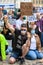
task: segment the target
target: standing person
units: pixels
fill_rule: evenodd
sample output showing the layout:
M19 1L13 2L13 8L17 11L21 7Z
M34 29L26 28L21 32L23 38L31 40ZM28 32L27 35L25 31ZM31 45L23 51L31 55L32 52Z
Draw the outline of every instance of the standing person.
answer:
M41 40L41 45L43 48L43 19L42 15L38 14L37 16L37 20L38 20L36 23L36 24L38 27L39 31L41 34L40 38Z
M20 13L17 17L19 18L16 20L16 28L20 30L21 26L21 25L23 22L23 15L22 17Z
M15 39L14 37L15 41L14 39L14 44L12 44L13 48L13 52L10 58L10 62L11 64L15 63L18 58L20 57L20 63L23 63L24 61L25 55L27 54L30 43L30 41L28 40L30 40L27 33L27 25L23 23L21 26L21 29L20 30L16 29L15 29L12 27L11 26L9 23L7 24L9 29L10 29L13 34L15 33Z
M42 32L41 25L42 20L41 17L40 13L37 14L37 19L36 24L38 27L40 32Z
M14 11L10 10L8 13L8 17L9 23L15 27L16 27L16 17L14 15Z
M5 15L7 14L7 10L4 9L4 6L2 6L2 11L4 16Z
M0 8L0 27L3 27L4 26L3 17L2 8Z

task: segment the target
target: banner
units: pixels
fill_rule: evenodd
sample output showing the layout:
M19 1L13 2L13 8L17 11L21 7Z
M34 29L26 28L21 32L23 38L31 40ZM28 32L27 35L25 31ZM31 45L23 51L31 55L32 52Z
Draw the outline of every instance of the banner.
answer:
M28 22L33 22L37 21L37 20L36 16L32 15L33 16L28 16Z
M14 0L0 0L0 7L4 7L3 6L6 8L12 8L16 7L16 3L15 5Z
M0 4L14 4L14 0L0 0Z

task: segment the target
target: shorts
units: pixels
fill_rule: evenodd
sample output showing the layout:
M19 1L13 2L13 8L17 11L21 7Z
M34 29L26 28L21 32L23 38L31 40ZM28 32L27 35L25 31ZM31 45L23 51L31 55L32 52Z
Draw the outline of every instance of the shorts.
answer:
M21 57L22 53L21 51L16 52L18 51L14 51L11 55L10 58L13 57L13 58L18 59L19 57L20 55Z

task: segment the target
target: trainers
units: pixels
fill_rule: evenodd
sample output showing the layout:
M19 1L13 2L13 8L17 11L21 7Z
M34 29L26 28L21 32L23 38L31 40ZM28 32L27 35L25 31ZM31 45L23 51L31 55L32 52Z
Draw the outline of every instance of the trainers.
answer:
M23 59L22 57L20 60L20 65L22 65L25 61L24 57Z

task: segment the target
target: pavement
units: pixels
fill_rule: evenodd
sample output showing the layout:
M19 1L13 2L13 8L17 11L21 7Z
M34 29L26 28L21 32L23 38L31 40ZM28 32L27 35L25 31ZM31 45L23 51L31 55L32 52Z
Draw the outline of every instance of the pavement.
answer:
M25 63L22 65L43 65L43 61L42 63L38 61L41 61L39 59L35 60L29 60L25 59ZM19 64L21 63L17 62L14 64L9 64L9 56L8 54L6 61L4 62L0 61L0 65L21 65ZM42 47L42 51L43 53L43 49Z
M25 60L25 63L22 65L43 65L43 63L40 63L39 60ZM8 60L5 62L1 62L0 60L0 65L21 65L19 64L21 63L17 62L14 64L9 64Z

